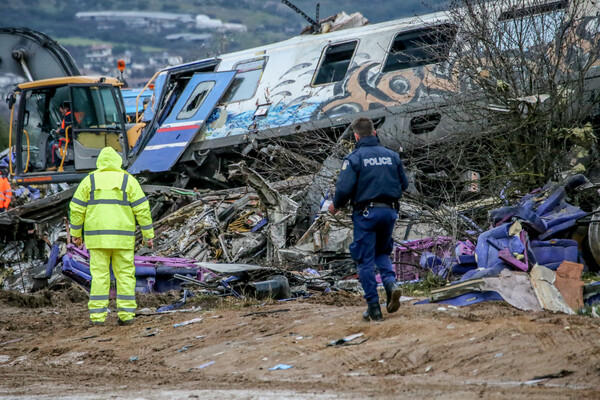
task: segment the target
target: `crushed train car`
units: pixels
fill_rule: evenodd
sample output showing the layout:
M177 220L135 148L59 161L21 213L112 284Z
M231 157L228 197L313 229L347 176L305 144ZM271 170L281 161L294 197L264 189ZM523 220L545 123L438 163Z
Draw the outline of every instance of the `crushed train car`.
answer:
M450 51L460 33L448 13L440 12L421 16L339 30L319 29L320 34L301 35L282 42L167 68L155 74L153 95L138 124L127 124L126 111L117 83L101 77L25 83L19 86L8 101L15 114L12 124L16 142L15 174L18 182L39 182L78 181L93 165L94 158L101 147L111 146L121 153L129 172L144 175L150 181L167 183L182 187L206 186L225 187L233 185L227 178L228 167L242 157L257 153L263 143L281 137L294 138L319 131L336 138L346 131L351 121L360 115L374 119L383 144L394 149L432 142L457 131L472 129L467 116L458 122L444 112L447 83L456 78ZM52 127L59 122L58 105L69 99L76 112L85 114L80 123L73 125L68 144L56 154L65 160L58 172L44 171L48 155L45 143ZM567 2L529 1L520 5L527 15L559 19L570 6ZM597 5L586 1L580 32L583 41L591 27L588 19L597 12ZM523 14L512 9L494 14L506 24ZM592 91L599 83L592 74L586 77L585 91Z

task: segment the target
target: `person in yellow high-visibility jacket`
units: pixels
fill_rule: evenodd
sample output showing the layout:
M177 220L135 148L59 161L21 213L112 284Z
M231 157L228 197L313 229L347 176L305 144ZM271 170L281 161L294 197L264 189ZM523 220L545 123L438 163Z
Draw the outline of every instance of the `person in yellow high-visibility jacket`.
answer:
M128 173L121 169L122 158L112 147L106 147L100 152L97 162L97 169L84 178L78 187L70 203L70 232L77 247L83 245L82 230L85 238L85 244L90 253L90 270L92 277L90 296L88 306L92 325L103 325L107 315L109 299L110 281L109 266L112 260L113 273L117 281L117 304L119 325L127 325L132 323L137 305L135 299L135 274L134 257L136 218L140 226L145 243L152 249L154 233L149 203L138 181Z

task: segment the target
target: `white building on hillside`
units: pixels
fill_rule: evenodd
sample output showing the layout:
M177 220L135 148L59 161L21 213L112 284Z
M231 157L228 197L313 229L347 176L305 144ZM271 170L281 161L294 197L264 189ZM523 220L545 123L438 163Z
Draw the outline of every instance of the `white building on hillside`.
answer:
M206 15L198 14L196 17L196 29L215 30L221 32L226 32L224 31L243 33L247 32L247 26L243 24L233 23L224 23L219 19L213 19Z
M75 17L81 20L98 22L99 26L117 22L121 22L130 27L141 28L152 26L162 28L172 28L183 25L194 25L194 19L192 14L178 13L150 12L142 11L97 11L93 12L77 12Z

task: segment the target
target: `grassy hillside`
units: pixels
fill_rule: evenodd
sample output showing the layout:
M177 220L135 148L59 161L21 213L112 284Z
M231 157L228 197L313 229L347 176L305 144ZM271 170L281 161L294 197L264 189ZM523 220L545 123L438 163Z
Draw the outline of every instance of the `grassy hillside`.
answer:
M303 26L308 24L302 17L277 0L210 0L196 1L172 0L167 3L161 0L132 0L125 2L110 0L29 0L22 2L1 2L0 7L0 26L23 26L44 32L54 38L58 38L69 48L80 46L88 46L93 42L107 42L122 46L128 49L137 49L141 46L148 46L180 53L185 59L225 50L233 51L286 39L300 32ZM248 26L248 33L227 35L227 46L210 44L203 49L198 49L199 44L179 43L175 46L164 38L167 33L179 33L187 30L174 28L172 32L152 32L124 27L118 29L104 30L96 29L93 23L83 22L75 18L76 13L82 11L110 11L156 11L176 13L204 14L229 22L242 23ZM373 23L428 12L445 2L438 0L431 0L432 6L424 6L421 0L405 0L401 2L386 0L372 0L368 2L356 0L340 0L335 2L321 1L321 18L343 11L348 13L360 11ZM314 19L317 0L294 0L293 2Z

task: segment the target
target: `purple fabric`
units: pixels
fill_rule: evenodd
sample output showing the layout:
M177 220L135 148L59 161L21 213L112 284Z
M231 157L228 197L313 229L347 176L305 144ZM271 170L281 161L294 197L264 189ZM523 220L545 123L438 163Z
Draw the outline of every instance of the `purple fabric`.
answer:
M424 252L421 257L420 261L420 265L422 268L431 270L434 274L445 278L448 274L450 267L452 264L452 258L444 257L446 258L441 258L432 253Z
M559 266L561 262L566 261L578 262L578 244L575 240L565 239L555 239L557 240L543 241L531 241L531 249L534 254L537 264L552 268L557 262Z
M73 260L69 255L64 255L62 259L63 263L62 268L62 272L67 276L79 283L83 284L85 286L87 283L88 287L91 283L91 276L87 273L81 271L80 266L77 265L77 261Z
M442 300L435 303L438 304L447 304L457 306L466 306L483 302L490 301L503 301L504 299L497 292L493 291L487 291L483 292L474 292L468 293L450 299ZM415 304L425 304L432 303L427 299L414 303Z
M529 266L529 251L530 247L528 235L526 231L522 230L519 235L520 240L523 244L525 248L524 255L524 262L526 266Z
M156 291L161 292L180 288L181 281L172 278L174 274L178 274L190 276L202 281L209 277L213 277L217 275L207 269L197 266L192 259L149 256L134 256L136 283L136 290L146 292L151 292ZM67 253L63 258L63 273L71 277L86 287L90 284L92 278L89 267L89 253L86 248L80 249L70 243L67 247Z
M46 264L46 268L44 277L46 278L50 278L54 269L58 262L58 257L60 250L59 246L57 244L53 244L51 248L51 252L48 260Z
M422 270L418 267L420 264L420 259L423 251L428 251L439 256L443 257L451 255L449 251L454 238L443 236L406 241L395 244L393 255L393 264L396 274L397 280L403 282L421 278Z
M579 208L566 203L565 203L558 207L553 210L553 212L543 215L542 218L548 228L551 228L569 221L580 218L588 214Z
M528 270L528 265L514 257L507 248L504 249L498 252L498 257L510 266L521 270L527 272Z
M143 277L156 276L156 270L157 269L152 266L141 266L137 265L135 266L136 270L135 275L137 277Z
M537 237L539 238L537 239L544 240L551 238L557 234L558 233L568 229L576 225L576 219L572 219L572 220L564 222L564 223L557 225L549 229L545 232ZM584 214L582 216L586 214L584 212Z
M461 280L485 276L494 276L507 266L526 271L531 263L537 263L554 269L564 260L578 262L577 243L572 241L568 242L540 242L574 226L577 219L587 215L584 211L565 202L566 194L565 188L554 183L547 183L544 187L531 192L522 198L516 206L503 207L490 212L490 220L497 226L481 234L478 239L475 252L477 256L477 270L466 271ZM518 237L507 235L514 219L520 220L525 229L521 231ZM460 265L451 266L453 271L464 271L467 265L459 259ZM529 242L528 231L534 238L537 236L538 241ZM514 254L523 254L524 260L518 260ZM461 250L457 247L457 256Z
M511 236L508 234L511 224L505 224L483 233L479 236L476 249L477 259L477 264L478 268L489 268L498 262L498 252L507 247L511 253L516 253L523 254L525 247L519 237Z
M462 275L468 272L477 268L477 267L476 263L465 264L455 263L451 266L450 270L453 274L460 275Z
M458 264L464 265L468 265L472 264L476 265L477 263L475 254L471 255L461 255L457 257L457 260Z
M535 230L539 232L543 232L546 230L546 226L543 220L534 211L523 206L515 206L511 207L502 207L502 208L490 211L490 217L495 226L500 226L512 219L516 217L521 220L525 224L530 226Z
M564 187L558 187L551 192L546 199L540 202L538 206L535 211L538 215L542 216L546 214L551 212L561 204L566 195L566 191L565 191Z
M458 257L465 255L466 256L470 255L474 255L475 253L476 246L469 240L466 240L462 241L458 241L455 247L455 255Z

